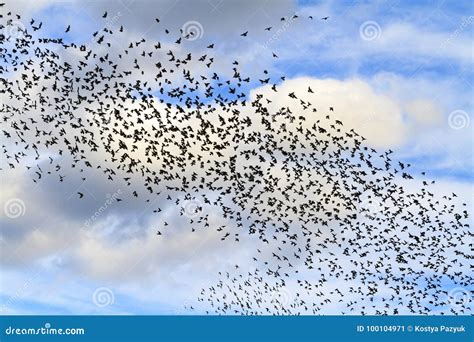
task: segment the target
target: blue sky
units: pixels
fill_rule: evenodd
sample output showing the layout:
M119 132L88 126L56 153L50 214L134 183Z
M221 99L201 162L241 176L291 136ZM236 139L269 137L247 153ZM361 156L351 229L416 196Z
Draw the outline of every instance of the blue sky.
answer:
M45 33L64 37L67 41L90 42L90 35L105 26L100 16L106 9L109 14L108 25L114 30L123 25L129 40L143 35L153 41L171 42L175 40L157 33L152 22L157 15L174 33L191 20L199 22L203 28L202 38L185 44L195 54L206 53L207 44L216 43L215 58L225 62L217 66L225 76L233 60L239 60L245 73L257 80L266 68L275 79L284 74L288 80L300 80L302 88L309 82L328 88L323 101L333 101L335 107L355 110L339 113L358 129L367 131L369 144L382 150L391 148L397 158L412 164L414 174L425 171L439 183L436 192L459 191L459 202L464 201L473 209L474 163L473 100L474 74L472 49L474 22L473 1L398 1L376 2L354 1L243 1L239 2L199 1L65 1L43 0L33 4L26 1L7 1L7 5L23 15L22 22L27 25L31 16L44 23ZM2 172L1 207L11 198L20 198L27 209L20 218L1 217L2 267L0 294L2 313L25 314L118 314L127 313L140 314L183 313L183 303L192 303L199 289L215 277L216 272L236 260L245 260L245 247L231 255L229 245L221 244L213 236L200 240L182 233L183 250L202 243L198 256L174 251L179 241L165 244L150 242L148 232L158 222L137 203L123 210L114 206L98 219L94 232L100 231L84 244L81 226L94 210L104 204L105 195L116 192L118 187L105 183L97 177L85 185L73 181L60 190L53 180L32 187L26 171L17 169ZM282 28L280 17L298 13L300 20L290 24L265 48L269 38L263 31L264 27ZM80 207L70 196L81 186L95 196L87 205ZM96 290L104 287L113 290L107 306L96 305L93 299ZM116 242L108 228L114 233L119 229L131 242ZM249 95L259 87L258 82L251 82L246 89ZM249 30L249 39L243 41L238 35ZM60 247L71 240L71 247L64 251ZM253 241L244 239L243 246L253 246ZM69 23L72 28L68 36L63 33ZM171 220L175 214L170 208L166 213ZM31 278L32 269L40 275ZM327 313L337 312L337 308L330 308ZM331 17L326 22L319 19L325 16ZM107 264L117 259L117 266ZM272 58L272 51L280 58Z

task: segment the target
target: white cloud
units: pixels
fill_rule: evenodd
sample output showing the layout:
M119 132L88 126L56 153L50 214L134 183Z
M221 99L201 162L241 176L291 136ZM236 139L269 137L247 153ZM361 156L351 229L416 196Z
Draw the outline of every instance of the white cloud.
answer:
M288 107L294 110L294 115L298 115L301 110L299 98L310 103L319 111L313 113L308 110L304 114L307 119L307 125L311 126L316 120L326 121L326 115L330 115L330 122L333 123L336 118L344 123L346 129L352 128L367 138L367 143L373 146L383 148L391 148L400 147L410 142L418 133L414 128L413 123L417 127L421 125L425 130L430 125L440 124L441 120L441 111L435 102L422 98L408 99L389 96L390 92L383 93L377 90L372 83L359 79L338 80L334 79L319 79L308 77L300 77L286 81L277 87L278 93L273 92L269 86L254 90L252 94L263 93L274 102L269 107L276 111L283 107ZM287 96L293 91L299 99L292 99ZM308 94L308 86L314 92ZM335 111L330 111L331 106Z
M94 224L97 235L88 235L82 224L95 210L95 203L81 204L76 201L67 202L64 189L55 189L62 194L55 196L51 192L53 188L30 188L24 184L31 181L18 169L11 171L1 180L0 205L12 197L25 198L27 206L27 218L14 226L2 226L2 263L14 258L17 262L8 265L13 268L22 263L37 265L42 270L68 268L67 283L52 300L48 282L35 283L35 294L24 293L20 298L35 300L44 304L51 300L57 305L83 313L90 313L97 309L89 301L94 287L87 282L110 285L120 294L139 300L145 306L152 297L153 305L161 301L173 306L205 284L219 271L233 265L234 261L243 264L248 261L254 245L252 240L243 242L237 252L233 245L220 241L220 236L214 233L192 234L180 220L169 226L175 235L156 237L155 231L163 221L148 216L141 222L126 219L132 216L138 216L142 208L133 207L127 212L121 207L106 211ZM442 130L436 137L437 144L446 149L460 149L464 155L473 138L464 132L449 131L443 119L450 111L470 106L466 94L451 89L451 80L443 82L420 78L407 78L382 73L369 80L355 77L343 80L302 77L290 79L278 86L278 94L266 87L253 90L253 94L264 92L273 99L273 109L290 106L296 114L302 108L298 100L289 99L287 95L292 92L318 109L317 114L306 110L309 119L326 121L326 116L343 121L345 129L354 128L368 139L369 144L380 148L409 146L411 155L424 153L434 146L425 136L442 126L454 135L448 135ZM298 37L299 50L289 43L286 50L279 54L282 60L351 58L360 61L375 55L396 53L405 58L415 56L448 58L462 64L471 61L470 44L462 34L445 46L438 47L450 37L449 32L425 31L413 25L399 23L382 25L379 39L361 44L355 19L349 31L337 31L334 24L326 25L314 24L314 32L303 32L297 24L289 28L271 47ZM19 267L5 275L14 280L2 282L1 294L12 297L28 276ZM453 191L472 205L472 184L449 182L442 185L440 194ZM239 52L249 64L261 50L240 49L248 43L234 43L229 41L225 46ZM223 22L205 23L205 38L212 38ZM117 189L105 184L104 189L93 187L101 205L105 190L111 193ZM242 24L239 16L234 15L230 31ZM30 5L32 11L51 2L43 1ZM380 84L380 75L387 76L387 89ZM179 213L172 207L166 215L170 219ZM35 229L31 222L45 222L44 228ZM126 17L129 24L139 24L135 16ZM12 304L9 309L13 312L26 312ZM277 10L288 10L287 3L283 1ZM88 179L94 184L100 184L102 179L95 175L96 179ZM327 49L318 50L318 43L327 44ZM14 239L6 229L17 230ZM85 279L85 283L73 284L78 279ZM332 19L334 23L341 23L341 17ZM314 94L307 93L308 85L313 89ZM326 14L330 12L326 3L323 7ZM258 62L268 62L259 55ZM53 198L64 203L51 203ZM204 16L212 21L214 15ZM335 34L328 38L325 32ZM142 5L140 11L149 10ZM259 36L263 43L267 37ZM120 241L117 236L126 236ZM334 112L328 110L334 106Z
M427 126L441 123L442 118L442 114L440 108L435 106L434 102L424 99L420 99L409 102L405 105L405 109L411 116L415 120L418 125L424 128L428 128Z
M371 53L399 54L399 57L414 56L427 56L426 64L432 58L447 58L463 64L472 63L472 51L468 37L461 36L454 40L450 40L451 32L437 32L422 30L412 24L406 23L394 23L382 28L382 33L379 40L376 40L371 48Z

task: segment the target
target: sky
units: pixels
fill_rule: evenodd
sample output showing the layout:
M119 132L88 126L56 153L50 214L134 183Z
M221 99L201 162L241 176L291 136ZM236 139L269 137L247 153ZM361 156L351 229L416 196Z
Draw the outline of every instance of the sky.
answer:
M43 22L45 33L80 42L89 42L93 32L104 27L102 12L109 11L106 26L116 30L123 24L130 38L145 36L152 40L162 39L153 24L156 16L172 31L195 29L199 35L188 46L192 51L203 52L210 43L215 43L216 67L223 73L229 72L229 64L238 59L244 73L257 80L265 69L272 74L287 76L280 86L284 89L321 89L314 101L315 105L336 107L343 122L364 134L370 146L382 149L392 149L396 158L412 164L414 172L424 171L437 182L436 193L456 192L472 213L474 184L473 49L474 12L472 1L259 1L175 0L153 1L131 0L107 1L44 0L31 2L7 0L6 7L23 15L20 24L26 25L31 18ZM215 233L191 234L172 205L164 209L163 216L177 232L166 240L156 239L154 228L162 222L142 203L118 204L109 200L125 192L123 185L104 182L99 174L93 175L84 183L72 177L61 187L52 177L35 184L25 169L7 169L2 155L0 203L3 209L0 221L0 247L1 253L0 314L193 314L183 306L193 305L201 288L217 280L216 273L237 263L245 265L255 241L248 237L243 238L238 249ZM246 88L247 94L270 91L253 82ZM297 14L302 18L313 16L314 20L279 21L281 17ZM209 214L214 225L222 224L222 218L209 208ZM87 202L79 202L75 195L78 190L88 194ZM239 39L239 34L249 30L249 39ZM262 28L274 26L273 34L266 34ZM286 98L274 98L275 103L285 105ZM337 313L337 307L328 307L324 313ZM63 33L69 23L72 29L68 36Z

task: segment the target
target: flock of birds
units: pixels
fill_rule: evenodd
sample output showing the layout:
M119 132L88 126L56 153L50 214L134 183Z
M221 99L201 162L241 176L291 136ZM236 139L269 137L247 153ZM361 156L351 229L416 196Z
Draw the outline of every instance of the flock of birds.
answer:
M213 43L207 46L204 53L186 51L191 33L178 32L176 36L156 19L159 40L131 39L123 25L116 30L106 25L84 43L74 43L69 39L42 37L42 23L31 20L28 25L18 26L21 16L7 11L2 3L0 49L0 80L3 98L2 115L3 152L10 170L25 165L34 182L39 182L45 174L55 174L62 183L69 172L86 179L88 170L95 170L112 182L126 182L131 199L142 200L152 205L161 201L178 206L196 234L203 229L212 229L237 245L244 233L254 236L259 247L252 258L252 270L238 265L220 273L217 283L201 290L197 303L213 314L320 314L330 305L339 314L433 314L471 314L472 302L452 299L450 288L461 288L472 296L472 241L467 210L454 205L455 194L438 198L430 188L434 182L414 179L407 163L391 160L392 151L378 151L365 144L365 138L338 120L336 107L317 108L310 102L321 90L309 88L303 93L280 93L279 88L286 76L273 77L266 69L256 78L242 75L240 61L234 60L228 70L219 73L214 66ZM206 206L219 214L228 224L212 227ZM269 94L287 98L288 106L275 109ZM168 226L166 221L156 234L166 238ZM248 89L256 85L262 85L253 97L248 96ZM70 25L64 29L66 38L75 27ZM247 30L235 39L252 36ZM295 15L280 20L302 19ZM199 203L188 210L188 202ZM77 198L88 198L81 191ZM153 211L159 216L162 207Z

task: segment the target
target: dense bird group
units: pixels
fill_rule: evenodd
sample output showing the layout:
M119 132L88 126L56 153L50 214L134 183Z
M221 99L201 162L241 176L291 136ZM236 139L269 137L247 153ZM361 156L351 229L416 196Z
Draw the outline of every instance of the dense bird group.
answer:
M431 313L472 314L472 302L453 298L450 290L460 288L471 297L473 280L470 270L472 257L472 236L467 209L454 205L455 194L438 198L431 189L433 182L423 179L420 184L408 170L411 165L391 159L392 151L378 151L366 145L365 138L336 118L337 107L317 108L311 103L321 89L308 88L304 93L282 93L280 89L285 76L273 77L268 70L251 77L242 74L240 61L234 60L228 70L215 66L214 43L208 45L204 53L186 51L191 33L176 32L176 37L156 19L157 39L133 38L122 25L116 30L107 25L95 32L87 42L75 43L69 38L49 38L41 35L42 23L32 20L24 26L21 16L10 12L2 5L0 78L2 102L2 149L6 162L2 169L25 166L36 183L46 174L56 174L59 182L65 181L68 166L85 181L89 170L99 170L110 182L124 181L130 190L128 200L142 200L152 205L165 201L180 208L189 221L192 231L211 229L238 244L243 234L255 236L258 247L252 258L253 269L236 266L220 273L218 282L202 290L198 300L211 314L319 314L330 306L334 313L363 314ZM204 207L211 208L229 223L214 228ZM276 108L270 94L287 100L288 106ZM166 238L168 226L166 222L157 232L157 238ZM246 30L234 39L251 39L252 30ZM74 32L74 22L61 30L66 36ZM250 97L248 92L255 84L262 87ZM280 20L304 20L296 14ZM77 191L77 198L86 199L88 195ZM322 17L320 22L329 23L329 17ZM163 209L158 207L154 211L158 216ZM271 31L271 25L261 30Z

